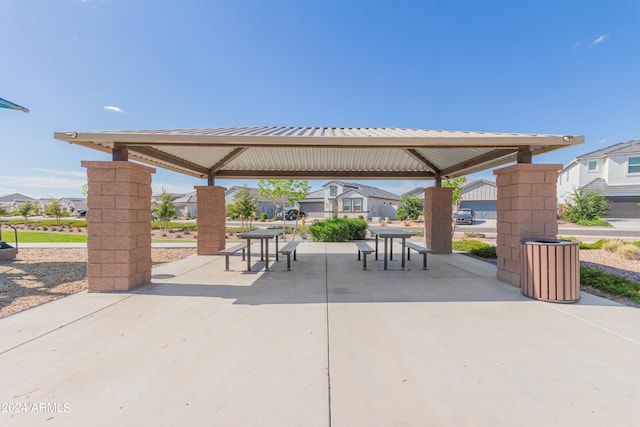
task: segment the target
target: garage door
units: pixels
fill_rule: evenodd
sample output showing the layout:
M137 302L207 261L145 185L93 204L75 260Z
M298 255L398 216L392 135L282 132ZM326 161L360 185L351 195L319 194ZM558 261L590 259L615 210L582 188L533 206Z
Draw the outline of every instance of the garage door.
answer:
M640 207L637 205L640 201L640 197L627 197L619 196L617 197L609 197L610 205L609 214L608 212L607 217L612 218L640 218Z
M475 213L475 217L478 219L496 219L497 217L496 200L480 201L464 201L464 199L461 203L461 208L469 208L473 209Z

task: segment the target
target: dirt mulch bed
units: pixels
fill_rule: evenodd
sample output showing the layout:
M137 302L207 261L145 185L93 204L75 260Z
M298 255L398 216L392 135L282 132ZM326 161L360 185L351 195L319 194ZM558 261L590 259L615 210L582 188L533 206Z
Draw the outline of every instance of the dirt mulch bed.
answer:
M0 318L61 297L82 291L87 289L86 267L87 263L87 249L44 249L29 248L20 250L16 258L10 261L0 261ZM196 253L196 248L152 248L152 260L154 265L164 263L183 258Z

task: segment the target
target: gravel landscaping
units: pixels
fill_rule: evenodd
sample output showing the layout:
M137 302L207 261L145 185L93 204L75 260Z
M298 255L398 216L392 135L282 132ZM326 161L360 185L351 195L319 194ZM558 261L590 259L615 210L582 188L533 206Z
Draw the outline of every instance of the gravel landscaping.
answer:
M87 286L86 271L87 249L44 249L26 248L19 250L17 257L11 261L0 261L0 318L64 296L86 290ZM196 253L196 248L152 248L152 260L155 265L183 258Z
M55 299L87 289L86 271L87 249L40 249L28 248L19 250L17 258L11 261L0 261L0 318ZM620 275L640 282L640 261L625 260L612 253L601 250L580 250L581 265L600 268L608 273ZM154 265L180 259L196 253L196 248L152 248L152 258ZM584 291L611 299L624 304L636 307L640 306L627 300L606 295L594 288L582 286Z

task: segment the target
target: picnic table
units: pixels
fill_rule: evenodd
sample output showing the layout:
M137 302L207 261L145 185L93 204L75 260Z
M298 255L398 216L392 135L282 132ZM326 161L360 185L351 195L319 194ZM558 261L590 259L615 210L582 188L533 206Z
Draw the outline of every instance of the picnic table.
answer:
M389 259L393 260L393 238L398 238L402 239L402 245L401 268L405 269L405 245L406 239L412 237L414 233L385 227L378 228L369 228L369 230L375 237L375 259L378 260L378 242L379 238L384 238L384 259L383 270L388 270L388 255L389 253ZM390 245L387 244L390 239Z
M251 240L259 239L261 244L261 260L265 261L265 271L269 271L269 247L268 240L275 238L275 246L276 244L275 257L276 261L278 261L278 237L285 232L281 229L257 229L247 232L238 234L237 236L247 241L247 271L251 271Z

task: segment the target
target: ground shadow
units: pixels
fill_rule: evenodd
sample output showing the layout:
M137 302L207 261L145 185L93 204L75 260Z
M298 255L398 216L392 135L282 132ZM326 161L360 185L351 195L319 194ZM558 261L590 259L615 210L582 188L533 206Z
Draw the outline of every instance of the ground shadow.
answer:
M292 263L292 271L286 271L286 259L270 263L271 272L222 272L224 262L206 262L184 274L175 273L175 277L169 277L166 269L153 283L134 291L139 294L166 296L202 297L232 299L235 304L259 305L268 304L360 303L381 302L433 302L532 301L520 294L519 289L497 281L490 267L480 261L469 259L461 255L437 255L429 257L429 270L422 270L422 257L416 257L406 263L407 269L402 271L398 253L393 261L389 260L389 270L382 270L383 260L368 259L368 270L363 270L355 252L351 253L340 252L330 253L298 254L298 260ZM241 268L238 260L232 260L232 268ZM211 280L201 280L206 270ZM252 268L258 268L263 264L258 260Z
M53 299L64 296L68 292L56 292L58 287L86 279L87 269L87 262L26 262L19 259L0 262L0 310L10 305L17 299L23 297L31 297Z

